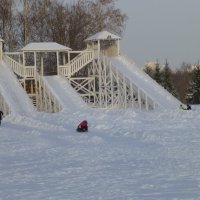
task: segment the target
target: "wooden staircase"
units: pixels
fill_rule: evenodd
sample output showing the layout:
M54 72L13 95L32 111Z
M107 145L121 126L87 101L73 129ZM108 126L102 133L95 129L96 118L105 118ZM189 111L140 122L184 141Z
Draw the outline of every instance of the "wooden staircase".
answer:
M88 64L93 61L94 57L94 52L92 51L85 51L87 50L83 51L77 56L68 63L66 65L60 66L59 67L59 74L61 75L65 75L63 76L69 77L73 76L73 75L84 67Z

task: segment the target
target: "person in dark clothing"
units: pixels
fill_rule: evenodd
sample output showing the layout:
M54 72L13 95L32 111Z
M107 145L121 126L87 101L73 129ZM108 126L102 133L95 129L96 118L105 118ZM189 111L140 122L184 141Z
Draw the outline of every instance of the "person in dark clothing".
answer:
M85 120L83 121L78 125L77 130L79 132L87 132L88 130L88 122Z
M188 103L187 106L186 110L191 110L191 107Z
M0 109L0 124L1 126L2 115L3 117L3 113Z

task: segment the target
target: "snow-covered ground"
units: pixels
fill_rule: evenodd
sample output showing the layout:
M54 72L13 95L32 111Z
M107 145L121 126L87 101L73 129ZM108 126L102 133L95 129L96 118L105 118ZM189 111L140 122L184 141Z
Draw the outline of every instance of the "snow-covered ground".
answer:
M199 132L200 128L200 107L193 107L193 111L162 111L155 111L147 113L139 112L135 112L132 110L108 110L104 109L100 110L93 109L86 112L45 114L40 112L32 118L20 116L15 117L9 116L3 119L2 125L0 128L0 200L11 200L15 199L26 200L44 199L53 200L92 200L96 199L103 200L121 200L168 199L200 199L200 136ZM89 123L89 132L85 134L80 134L75 131L76 126L82 119L87 119Z
M193 106L191 111L180 111L176 109L168 111L163 109L147 112L131 110L104 109L88 108L82 104L76 94L71 92L63 94L65 82L63 82L63 88L61 92L62 80L58 77L46 78L46 82L60 102L64 105L64 109L59 113L39 113L29 107L29 101L15 80L12 85L6 84L7 80L14 81L15 77L3 68L0 75L0 90L12 110L12 114L4 118L0 127L0 200L100 200L156 200L196 200L200 199L200 106ZM76 133L76 127L79 122L86 119L89 123L89 133ZM66 86L69 92L71 88Z

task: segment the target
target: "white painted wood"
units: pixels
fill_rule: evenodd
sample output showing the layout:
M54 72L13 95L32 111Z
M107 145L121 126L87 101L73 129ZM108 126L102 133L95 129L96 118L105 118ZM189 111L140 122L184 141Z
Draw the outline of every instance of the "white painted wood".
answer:
M63 56L63 65L60 65L59 60L59 53L63 52L56 50L57 69L58 75L66 77L76 91L83 97L85 101L94 106L100 107L111 108L137 108L147 110L154 109L156 106L155 102L150 98L148 96L141 88L134 84L134 80L131 80L126 77L122 70L119 70L113 66L109 59L103 54L103 50L101 50L100 40L98 40L98 44L95 46L93 45L94 48L98 47L98 55L96 58L94 55L96 50L72 51L67 51L68 60L67 64ZM23 80L34 79L38 86L37 91L36 97L37 101L37 106L40 110L44 110L48 112L58 112L61 108L60 104L48 89L42 79L43 73L43 60L41 57L41 74L38 76L36 67L37 51L33 51L34 53L34 66L25 66L25 50L22 55L23 61L21 65L18 59L18 62L9 56L17 55L16 51L14 54L6 53L3 58L4 60L18 76L22 78ZM74 77L75 74L87 66L87 72L86 77ZM71 54L79 54L70 61ZM118 53L119 55L119 39L118 41ZM30 48L27 52L31 52Z
M0 36L0 63L2 61L3 57L3 40Z

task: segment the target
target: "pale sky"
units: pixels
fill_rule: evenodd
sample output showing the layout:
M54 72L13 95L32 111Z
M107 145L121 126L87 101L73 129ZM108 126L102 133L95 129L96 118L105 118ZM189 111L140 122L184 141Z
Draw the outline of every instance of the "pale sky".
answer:
M178 67L183 63L181 62L196 63L200 58L200 0L118 0L117 7L129 16L126 27L121 43L121 48L126 55L135 61L138 66L143 66L146 61L157 60L162 64L164 64L166 58L167 58L171 66Z
M164 64L167 58L170 66L179 67L184 62L193 64L200 60L200 0L117 0L116 8L117 7L127 14L128 18L125 31L122 38L121 45L121 50L131 59L135 61L138 66L143 66L146 61L153 61L158 60L160 64ZM72 2L76 0L63 0L67 2Z

